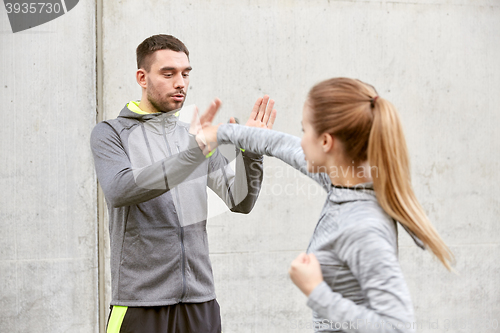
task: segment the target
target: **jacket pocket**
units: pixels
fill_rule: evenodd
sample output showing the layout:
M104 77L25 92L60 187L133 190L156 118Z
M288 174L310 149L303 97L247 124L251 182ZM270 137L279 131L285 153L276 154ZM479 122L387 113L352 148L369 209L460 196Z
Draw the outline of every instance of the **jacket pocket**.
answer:
M149 228L143 228L135 235L125 236L123 248L119 279L120 300L132 300L153 302L170 299L180 298L182 290L182 278L180 264L181 250L178 231L178 227L160 227L157 226Z

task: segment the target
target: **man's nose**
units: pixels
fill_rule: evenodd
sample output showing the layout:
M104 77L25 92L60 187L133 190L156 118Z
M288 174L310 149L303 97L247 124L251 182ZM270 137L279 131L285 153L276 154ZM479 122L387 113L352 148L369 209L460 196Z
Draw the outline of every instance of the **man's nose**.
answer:
M185 87L185 83L184 78L182 74L183 73L179 73L179 74L175 76L174 84L174 88L179 89L183 89Z

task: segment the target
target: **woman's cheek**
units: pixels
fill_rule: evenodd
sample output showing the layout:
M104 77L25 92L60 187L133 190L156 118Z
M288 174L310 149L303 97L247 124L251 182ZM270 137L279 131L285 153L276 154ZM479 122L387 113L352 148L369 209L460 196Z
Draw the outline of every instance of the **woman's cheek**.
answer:
M307 156L305 146L306 146L304 140L304 136L301 141L301 147L303 151L305 159L307 160Z

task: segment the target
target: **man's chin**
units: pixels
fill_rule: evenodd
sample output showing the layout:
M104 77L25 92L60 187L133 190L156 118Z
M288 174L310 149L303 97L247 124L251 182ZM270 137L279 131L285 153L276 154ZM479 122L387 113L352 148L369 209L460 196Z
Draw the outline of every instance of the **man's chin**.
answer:
M170 103L168 105L164 105L160 111L160 112L165 113L166 113L178 110L182 108L184 103L184 101L180 102Z

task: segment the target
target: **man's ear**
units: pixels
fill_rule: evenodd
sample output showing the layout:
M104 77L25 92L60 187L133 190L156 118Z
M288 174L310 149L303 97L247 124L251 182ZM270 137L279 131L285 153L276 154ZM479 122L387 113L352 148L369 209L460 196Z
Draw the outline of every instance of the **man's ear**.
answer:
M136 80L139 85L143 88L147 88L146 75L147 75L146 71L142 68L141 68L137 70L136 75Z
M335 143L335 139L332 135L327 133L323 133L321 136L322 144L322 148L325 153L326 153L330 152L333 148Z

